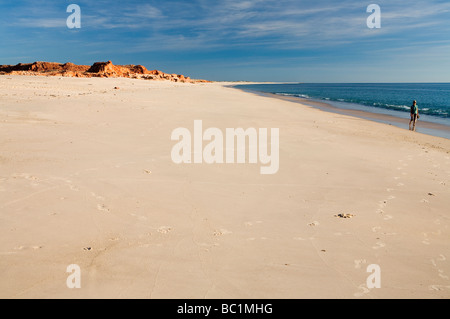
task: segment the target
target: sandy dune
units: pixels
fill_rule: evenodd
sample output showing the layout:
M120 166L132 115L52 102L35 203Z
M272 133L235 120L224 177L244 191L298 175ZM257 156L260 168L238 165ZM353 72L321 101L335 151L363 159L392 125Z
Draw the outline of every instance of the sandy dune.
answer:
M450 298L450 140L415 133L391 126L318 110L290 102L250 94L218 84L196 84L120 79L89 79L0 76L0 297L5 298ZM174 164L171 159L171 132L178 127L192 128L195 120L202 120L206 128L280 128L280 168L276 175L260 175L260 164ZM77 263L81 269L81 289L68 289L66 266ZM382 287L369 289L366 283L370 264L380 265Z

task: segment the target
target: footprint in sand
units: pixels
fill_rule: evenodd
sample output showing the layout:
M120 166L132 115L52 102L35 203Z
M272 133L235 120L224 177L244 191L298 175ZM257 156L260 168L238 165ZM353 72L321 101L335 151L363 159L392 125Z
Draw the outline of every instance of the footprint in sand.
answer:
M431 262L436 269L438 267L437 263L439 262L443 263L442 262L446 261L446 257L442 254L441 254L435 259L431 259ZM449 280L450 279L449 276L445 275L444 270L440 269L437 269L438 273L438 276L443 279Z
M382 229L380 228L382 227L377 226L373 227L372 230L373 232L377 232Z
M27 179L27 180L38 181L39 179L35 176L28 174L27 174L23 173L25 174L15 175L13 176L17 177L21 177Z
M101 196L96 194L97 193L91 192L91 195L95 198L99 200L104 201L105 199L105 198Z
M430 245L430 242L428 238L428 234L427 233L423 233L423 234L425 238L422 242L422 243L426 245Z
M320 223L318 221L314 221L314 222L308 224L308 226L314 227L312 226L318 226Z
M222 229L214 231L213 235L215 236L219 236L231 234L232 232L225 229Z
M31 181L29 185L33 187L36 187L40 185L39 182L39 178L35 176L29 174L25 174L25 173L23 174L14 174L12 177L16 179L17 178L23 178L27 180Z
M162 234L167 234L173 231L173 228L168 226L163 226L159 227L157 231Z
M365 264L366 262L366 260L365 259L362 259L358 260L354 260L355 265L355 269L360 269L362 264Z
M444 279L448 280L449 278L448 276L444 275L444 271L440 269L438 269L439 277L443 278Z
M78 193L79 189L78 187L77 189L77 187L73 185L71 180L65 180L67 187L68 187L73 191L77 191Z
M354 294L355 297L361 297L365 295L366 294L370 293L370 291L367 287L366 284L363 284L359 285L358 289L362 290L361 291Z
M394 218L390 215L385 215L384 220L390 220Z
M381 242L377 242L375 246L372 247L373 249L378 250L378 249L386 247L386 246L385 244Z
M446 257L443 255L441 254L437 257L439 258L429 260L431 261L431 262L434 267L437 267L437 261L441 262L446 261Z
M394 232L390 233L386 232L387 233L383 233L384 235L389 236L395 236L398 234Z
M13 248L16 250L25 250L29 249L38 250L43 248L43 246L20 246Z
M444 291L442 290L450 289L450 285L447 286L443 285L430 285L429 288L429 290L436 291Z
M98 203L97 208L99 211L110 212L109 208L108 208L103 204L99 204Z
M77 187L73 185L69 185L69 188L73 191L79 192L77 191L79 191L79 187L78 189Z

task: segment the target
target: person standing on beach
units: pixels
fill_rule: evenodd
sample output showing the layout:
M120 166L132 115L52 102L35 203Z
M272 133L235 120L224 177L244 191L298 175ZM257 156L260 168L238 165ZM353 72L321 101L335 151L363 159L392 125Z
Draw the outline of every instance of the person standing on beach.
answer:
M419 118L419 115L418 108L416 100L414 100L412 105L410 113L411 117L409 124L409 130L415 131L416 127L416 123ZM412 127L411 125L412 123Z

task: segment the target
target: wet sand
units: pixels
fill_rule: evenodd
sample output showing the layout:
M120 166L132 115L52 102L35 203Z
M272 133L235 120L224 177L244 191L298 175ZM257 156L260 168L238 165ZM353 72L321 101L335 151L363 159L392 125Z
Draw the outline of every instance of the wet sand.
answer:
M409 122L410 120L409 115L406 111L403 118L387 114L383 114L359 110L339 108L329 103L291 96L285 96L271 93L259 92L254 91L240 87L239 89L259 95L285 100L317 108L324 111L347 115L360 118L379 122L381 123L394 125L400 128L409 129ZM450 126L449 126L420 119L417 123L416 131L422 133L450 139Z

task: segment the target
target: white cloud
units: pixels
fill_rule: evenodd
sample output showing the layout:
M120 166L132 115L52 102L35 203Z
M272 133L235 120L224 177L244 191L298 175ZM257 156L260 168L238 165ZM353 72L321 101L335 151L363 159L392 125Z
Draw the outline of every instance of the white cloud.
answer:
M328 0L225 0L219 1L201 0L184 2L166 1L143 3L138 2L118 3L112 4L108 1L99 1L91 5L88 11L82 11L83 30L113 29L124 30L145 30L149 33L138 40L130 50L200 49L198 50L256 46L261 47L268 46L272 48L277 46L281 49L295 49L340 46L367 41L380 42L389 39L403 41L402 33L408 33L410 39L414 39L413 32L422 33L440 28L442 33L450 29L449 19L450 3L445 2L418 0L405 2L401 0L377 0L382 9L382 28L378 30L369 30L365 22L367 17L366 4L353 0L332 1ZM40 10L38 15L28 18L20 18L14 22L16 26L42 28L54 28L65 27L65 12L61 18L54 18L56 10L50 11L52 16L45 18L45 10Z
M22 18L20 19L19 19L13 23L11 25L19 27L32 28L60 28L67 27L66 22L66 18L33 18L25 19L27 18Z
M123 13L123 16L127 17L136 18L140 18L151 19L160 18L164 17L164 16L161 10L154 6L147 4L143 5L139 5L133 9L127 10Z

